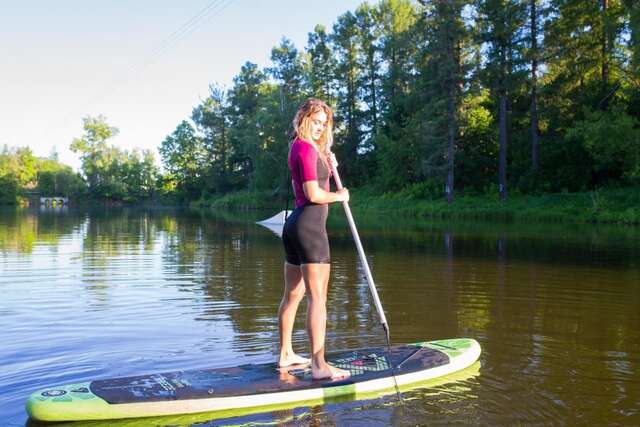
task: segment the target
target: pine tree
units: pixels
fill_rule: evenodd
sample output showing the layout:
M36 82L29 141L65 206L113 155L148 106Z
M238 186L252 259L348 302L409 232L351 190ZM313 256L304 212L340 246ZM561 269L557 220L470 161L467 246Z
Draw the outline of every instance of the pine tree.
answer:
M361 70L357 62L358 51L356 18L353 13L347 12L339 17L334 27L331 39L336 55L337 64L336 71L336 80L338 92L338 101L336 119L336 144L335 151L339 159L345 182L353 183L357 175L358 147L360 140L360 110L358 106L361 102L358 95L357 84Z
M358 84L360 91L360 96L367 108L362 114L364 130L367 141L363 143L361 149L372 150L371 141L378 128L381 78L380 74L381 58L381 48L379 42L381 32L378 13L375 8L364 2L355 12L357 30L358 54L357 59L359 67L362 71Z
M234 188L247 188L247 186L256 184L253 178L255 163L261 148L261 139L257 128L256 119L258 113L263 86L266 81L266 76L254 63L248 62L241 67L240 73L233 80L234 86L228 91L230 128L229 133L229 142L232 153L230 160L233 173L232 184Z
M514 91L518 84L518 72L522 70L523 59L522 54L523 49L521 33L525 19L525 11L522 3L516 0L477 0L476 5L478 16L477 25L479 40L486 50L486 64L483 72L486 85L493 90L497 98L498 108L499 157L498 180L498 190L501 200L505 200L508 196L507 181L507 146L509 138L509 120L508 113L510 92Z
M297 49L289 39L283 38L279 46L274 47L271 52L271 59L273 66L266 69L266 71L270 76L281 84L283 92L285 111L295 111L297 105L306 95L303 87L304 77L304 71L301 59Z
M440 127L445 128L435 132L445 134L445 148L446 173L445 196L449 203L453 202L454 182L455 148L459 137L459 113L461 109L463 73L461 46L465 35L464 25L462 21L462 14L463 2L458 0L435 0L432 5L431 16L426 17L434 26L429 38L430 61L435 62L431 68L434 72L432 78L437 80L436 86L438 92L431 94L427 102L444 105L442 117L446 117L445 123L441 123ZM435 104L434 108L438 108Z
M316 25L313 32L308 33L308 41L305 51L307 55L306 70L306 85L310 90L312 96L323 100L331 105L335 104L335 90L333 86L336 65L333 51L330 46L330 38L324 26L320 25Z
M198 130L203 136L203 140L205 145L207 169L206 176L207 189L215 193L221 193L229 190L231 177L231 166L230 162L231 154L231 147L229 141L229 107L225 91L222 87L214 85L209 86L210 95L193 110L192 119Z

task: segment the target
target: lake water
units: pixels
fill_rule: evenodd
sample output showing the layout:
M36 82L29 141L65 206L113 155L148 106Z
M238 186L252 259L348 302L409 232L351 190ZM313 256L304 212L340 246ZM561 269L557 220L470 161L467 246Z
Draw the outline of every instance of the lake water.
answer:
M447 224L363 215L356 218L389 324L393 344L456 337L473 337L483 346L479 364L447 382L405 392L402 406L394 395L229 418L185 417L155 421L153 425L354 425L363 426L463 424L506 425L523 424L640 425L640 228L614 226L460 223ZM222 367L274 361L277 348L277 308L281 297L283 254L279 237L253 222L275 212L216 213L170 210L111 209L95 211L2 210L0 218L0 426L22 426L28 423L23 403L32 391L49 386L104 378L181 369ZM329 299L327 349L338 351L386 344L347 226L339 209L334 209L329 224L333 260ZM300 307L293 346L305 354L304 305ZM105 425L146 425L127 421Z

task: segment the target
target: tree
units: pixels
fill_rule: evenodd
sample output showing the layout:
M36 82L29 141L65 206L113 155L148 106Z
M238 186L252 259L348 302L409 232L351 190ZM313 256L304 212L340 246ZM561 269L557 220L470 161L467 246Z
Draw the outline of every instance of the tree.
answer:
M624 101L622 73L629 57L625 52L622 39L624 13L619 0L584 2L574 0L552 1L550 18L545 26L546 73L544 79L545 113L548 121L545 139L546 161L545 174L553 189L584 190L607 178L598 176L603 171L592 164L594 158L578 138L567 138L567 131L577 123L586 119L586 115L595 110L608 110Z
M108 125L104 116L101 115L97 117L87 117L83 118L84 135L79 138L75 138L71 144L70 148L72 151L80 154L82 170L86 178L89 187L89 191L95 194L102 195L106 194L105 188L107 187L112 178L106 172L112 159L109 158L113 153L107 145L107 140L118 134L118 129Z
M358 95L357 84L360 71L357 61L357 35L356 18L350 11L339 17L333 27L332 42L336 56L336 72L338 95L338 102L336 114L336 145L335 150L341 162L341 168L345 179L349 182L354 182L357 176L358 146L360 142L360 112L358 106L360 102Z
M640 75L640 3L636 0L624 0L624 5L626 9L626 13L628 14L629 38L628 45L631 55L630 68L632 75L636 77L636 83L640 83L637 80L637 76Z
M335 91L333 83L335 78L336 66L334 54L330 46L330 38L324 26L320 25L316 25L313 32L308 33L308 39L305 51L307 55L306 68L306 85L310 90L312 96L321 99L330 104L335 104L335 99L334 95Z
M155 191L155 184L157 180L159 172L155 162L154 154L149 150L133 149L135 150L122 152L121 161L121 165L113 171L114 175L120 176L123 184L121 199L128 202L132 202L151 197Z
M239 188L245 188L256 183L252 179L256 159L260 149L260 137L256 122L256 116L258 112L261 96L263 92L263 86L266 80L266 75L258 69L257 65L247 61L241 68L240 72L233 80L234 85L229 91L228 97L229 101L229 118L231 126L229 134L229 141L233 154L231 160L234 176L234 187Z
M640 184L640 121L626 113L621 106L616 106L610 111L595 110L585 112L585 118L575 123L573 127L569 128L566 135L566 139L583 145L587 153L591 156L593 168L600 185L616 182L623 182L627 184Z
M205 173L205 161L206 155L202 139L196 136L195 130L191 124L186 121L182 121L176 128L173 133L167 136L160 146L159 151L165 168L175 180L177 190L185 197L189 199L194 199L200 196L202 188L202 180Z
M267 73L282 85L285 110L295 110L299 102L305 95L303 90L304 72L302 61L298 51L290 40L286 38L282 38L280 45L272 48L271 55L272 67L267 68Z
M418 34L414 31L418 16L418 12L415 4L407 0L385 0L379 3L378 10L381 28L381 39L382 57L385 69L383 91L387 107L386 112L387 124L390 120L396 125L401 125L410 109L406 102L409 94L410 84L416 71L416 63L418 40Z
M40 159L38 163L37 180L37 190L43 195L73 197L77 197L83 194L86 188L86 185L82 177L69 166L62 164L51 156L47 159Z
M404 0L385 0L378 4L376 15L378 17L381 34L379 40L382 64L379 118L379 130L374 139L379 183L384 187L395 190L423 180L425 173L425 155L427 150L423 150L427 130L421 116L417 113L422 110L422 97L416 86L417 65L419 52L418 48L423 40L423 35L415 33L416 24L419 13L414 3Z
M28 147L11 148L5 145L0 156L0 204L17 204L21 194L25 188L32 188L36 185L37 171L37 159Z
M510 92L514 92L519 80L518 71L522 72L523 59L520 33L523 27L525 12L523 4L515 0L477 0L476 5L478 16L477 25L479 41L484 44L486 51L486 65L483 73L488 86L492 88L495 92L498 103L499 153L498 190L502 200L507 199L507 145L509 137L508 112Z
M229 107L225 91L220 86L210 85L210 96L194 109L192 113L192 119L198 130L203 136L205 161L207 165L205 174L207 183L207 188L215 193L222 193L230 190L231 180L231 162L232 154L229 138Z
M530 26L530 52L529 56L531 65L531 76L530 80L531 92L530 123L531 121L531 156L532 170L535 175L539 168L539 159L540 133L538 121L538 107L537 96L538 86L537 77L539 62L539 50L538 46L539 24L539 13L538 0L529 0Z
M463 69L462 60L462 45L465 34L465 29L462 20L462 1L456 0L437 0L428 5L424 2L427 26L430 30L426 35L428 50L427 78L425 103L430 107L425 109L431 113L424 119L432 123L431 130L432 138L444 140L444 154L446 173L445 195L449 204L453 201L456 146L459 142L459 119L462 102ZM438 138L439 134L446 137ZM431 117L441 117L435 120Z
M364 143L362 149L367 150L373 150L372 142L373 136L378 130L381 77L380 68L382 62L380 40L381 32L380 21L378 11L367 3L363 3L356 10L355 14L357 30L357 39L359 47L357 60L358 68L362 70L358 84L360 91L360 97L367 108L363 113L363 124L368 141Z

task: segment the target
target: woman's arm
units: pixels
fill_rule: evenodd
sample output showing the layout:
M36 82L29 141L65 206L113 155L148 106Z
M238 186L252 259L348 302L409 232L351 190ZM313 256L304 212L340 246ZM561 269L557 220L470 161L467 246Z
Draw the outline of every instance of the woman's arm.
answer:
M349 194L348 189L344 188L335 192L328 192L319 187L318 182L319 181L313 180L303 182L303 190L306 198L313 203L320 204L328 204L328 203L349 201Z

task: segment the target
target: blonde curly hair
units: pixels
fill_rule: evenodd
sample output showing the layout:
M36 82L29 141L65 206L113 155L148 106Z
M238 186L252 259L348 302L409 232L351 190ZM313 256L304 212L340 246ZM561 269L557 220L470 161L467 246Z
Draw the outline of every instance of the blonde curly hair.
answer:
M300 106L293 120L293 128L295 137L310 142L314 142L311 137L311 121L310 116L319 112L324 112L327 117L327 124L324 131L321 136L318 145L319 150L323 155L328 156L333 142L333 136L332 132L333 124L333 113L330 107L324 101L314 98L309 98Z

